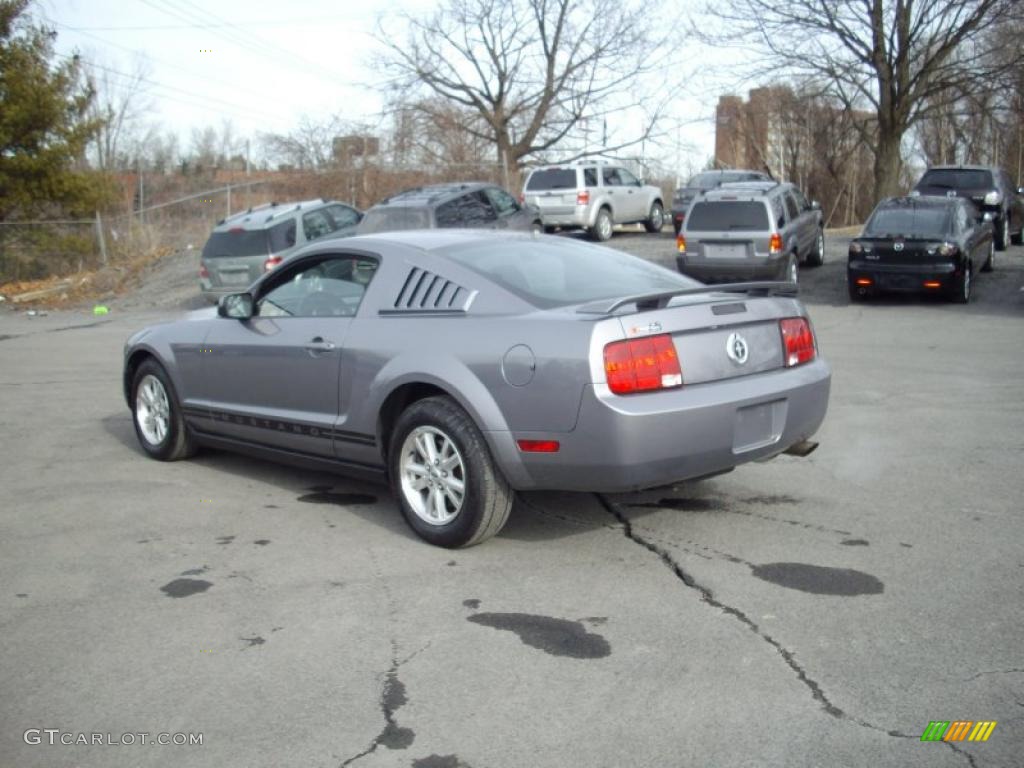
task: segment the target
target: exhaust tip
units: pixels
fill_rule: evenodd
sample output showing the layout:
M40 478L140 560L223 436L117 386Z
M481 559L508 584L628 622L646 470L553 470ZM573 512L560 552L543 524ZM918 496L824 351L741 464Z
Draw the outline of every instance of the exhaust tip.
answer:
M803 458L811 454L818 448L819 444L818 442L807 440L803 440L787 448L783 453Z

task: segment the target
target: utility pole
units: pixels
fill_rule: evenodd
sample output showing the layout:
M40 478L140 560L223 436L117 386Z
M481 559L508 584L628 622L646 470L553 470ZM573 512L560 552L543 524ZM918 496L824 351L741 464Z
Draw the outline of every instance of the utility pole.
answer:
M231 185L229 180L226 187L226 217L230 217L231 213Z
M247 138L245 142L245 172L247 176L250 175L250 139Z
M145 225L145 210L144 187L144 179L143 175L141 157L137 158L137 166L139 193L139 216L140 224Z

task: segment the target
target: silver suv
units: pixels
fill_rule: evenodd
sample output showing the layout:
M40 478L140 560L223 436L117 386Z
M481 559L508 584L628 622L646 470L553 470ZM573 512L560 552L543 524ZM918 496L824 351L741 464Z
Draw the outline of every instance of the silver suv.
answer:
M677 265L680 272L707 282L739 280L776 279L798 282L798 264L802 261L808 266L820 266L824 260L823 218L819 203L808 201L796 186L790 183L768 182L742 182L725 184L696 198L687 212L677 239Z
M523 195L524 202L538 207L544 225L549 231L557 227L584 228L594 240L605 241L611 237L613 226L619 224L642 223L648 232L655 233L661 231L664 221L664 207L661 189L644 183L625 168L618 165L590 161L567 165L544 166L532 170L526 179Z
M312 241L327 237L339 237L353 234L363 214L359 210L341 203L319 199L285 204L275 202L252 208L219 221L202 250L199 275L202 294L210 303L216 303L220 296L243 290L265 272L274 268L296 249Z

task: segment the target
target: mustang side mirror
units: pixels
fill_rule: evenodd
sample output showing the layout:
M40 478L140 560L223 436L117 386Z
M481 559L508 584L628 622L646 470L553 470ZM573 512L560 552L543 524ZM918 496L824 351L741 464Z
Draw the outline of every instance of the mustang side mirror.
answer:
M254 312L253 298L251 294L245 293L238 293L222 296L218 302L218 316L223 317L244 320L252 317Z

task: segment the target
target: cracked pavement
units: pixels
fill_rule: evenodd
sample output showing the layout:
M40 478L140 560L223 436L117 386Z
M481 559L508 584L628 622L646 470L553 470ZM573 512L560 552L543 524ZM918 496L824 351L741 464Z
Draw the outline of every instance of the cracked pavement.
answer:
M174 465L149 461L138 450L119 384L121 343L156 314L118 310L96 325L91 316L61 312L31 320L0 311L0 488L0 628L6 651L0 666L0 767L275 766L466 768L861 766L1012 768L1024 753L1024 475L1024 306L1015 289L1024 282L1024 249L1017 247L977 283L978 296L967 309L911 299L851 307L830 286L842 274L836 262L808 275L805 293L823 352L834 366L833 398L817 451L807 458L782 457L701 482L623 495L540 493L521 495L504 532L484 545L460 552L428 548L407 531L386 488L213 452ZM203 732L203 746L32 746L21 737L29 727L79 732ZM930 720L998 720L987 744L921 743L919 737ZM642 250L658 239L616 236L613 245Z

